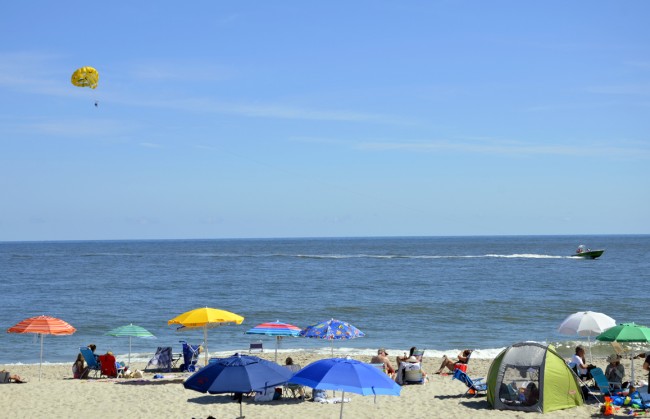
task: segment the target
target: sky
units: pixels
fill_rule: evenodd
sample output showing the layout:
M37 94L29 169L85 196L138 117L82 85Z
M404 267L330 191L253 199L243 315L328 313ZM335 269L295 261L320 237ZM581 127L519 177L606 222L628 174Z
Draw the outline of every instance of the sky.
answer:
M399 236L650 234L650 222L650 2L644 1L389 1L319 2L261 1L2 2L0 15L0 241ZM73 70L87 65L96 68L101 76L96 90L73 86L70 81Z

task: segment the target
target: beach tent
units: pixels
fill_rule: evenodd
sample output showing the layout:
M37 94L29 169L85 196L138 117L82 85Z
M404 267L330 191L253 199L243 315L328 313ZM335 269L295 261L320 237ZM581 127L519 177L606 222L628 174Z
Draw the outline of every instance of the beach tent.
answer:
M488 390L487 399L489 405L495 409L546 412L575 407L583 404L582 393L579 384L575 375L561 356L551 347L533 342L521 342L513 345L505 349L495 358L490 367L487 379Z

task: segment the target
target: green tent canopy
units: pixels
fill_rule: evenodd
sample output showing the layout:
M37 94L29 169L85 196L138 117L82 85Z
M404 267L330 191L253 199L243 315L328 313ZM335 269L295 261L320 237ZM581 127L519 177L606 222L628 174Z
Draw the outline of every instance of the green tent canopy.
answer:
M495 409L546 412L575 407L583 404L582 393L577 378L561 356L556 353L551 347L533 342L521 342L513 345L505 349L495 358L490 367L487 379L488 390L487 399L489 405Z

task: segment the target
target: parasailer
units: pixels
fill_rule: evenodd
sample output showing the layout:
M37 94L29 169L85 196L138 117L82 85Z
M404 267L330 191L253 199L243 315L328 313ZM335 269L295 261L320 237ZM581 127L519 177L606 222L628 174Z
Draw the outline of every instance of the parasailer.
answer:
M97 86L99 78L99 74L95 68L91 67L82 67L74 71L72 75L71 80L72 84L79 87L89 87L95 89Z

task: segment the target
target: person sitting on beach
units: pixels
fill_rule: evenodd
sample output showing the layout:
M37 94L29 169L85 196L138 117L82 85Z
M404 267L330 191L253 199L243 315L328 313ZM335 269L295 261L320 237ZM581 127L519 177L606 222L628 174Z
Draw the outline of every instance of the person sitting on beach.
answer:
M648 376L648 380L650 383L650 355L646 356L645 361L643 361L643 370L649 372ZM646 353L642 354L645 355L645 354Z
M595 366L586 363L585 358L585 349L581 346L577 346L575 349L575 353L572 358L569 364L570 367L573 368L580 379L590 379L592 378L589 370L595 368Z
M285 361L285 367L294 373L300 370L301 366L297 364L294 364L292 357L287 357ZM297 385L288 384L287 386L292 392L297 391L301 400L305 400L305 392L303 386Z
M524 393L524 405L528 406L532 406L538 403L539 399L539 390L537 386L534 382L530 382L526 387Z
M400 364L408 359L413 356L415 355L413 354L417 351L417 347L413 346L415 347L411 347L408 355L407 356L406 351L402 357L398 356L396 358L396 362L399 369Z
M99 361L99 357L96 353L95 355L96 347L96 345L91 343L91 344L88 345L87 348L90 349L94 356L97 361Z
M73 377L74 379L78 379L87 378L88 370L86 366L85 368L85 362L82 354L80 353L79 353L72 367Z
M616 387L621 388L625 371L624 366L620 362L620 356L616 354L610 354L607 359L608 364L605 370L605 375L610 383L615 385Z
M398 384L402 385L404 382L404 371L421 371L422 379L425 380L426 378L426 372L422 369L421 360L416 357L412 355L408 358L402 360L397 371L395 380Z
M384 348L379 348L377 355L373 356L370 363L377 364L383 364L386 373L393 379L395 375L395 370L391 364L389 359L388 354Z
M455 366L458 363L463 364L467 364L472 353L472 350L468 349L465 349L457 355L457 361L453 361L453 360L444 355L443 356L442 362L439 368L434 374L441 374L446 366L449 370L449 371L454 372Z

